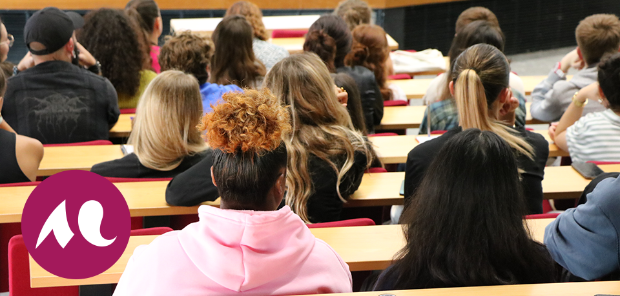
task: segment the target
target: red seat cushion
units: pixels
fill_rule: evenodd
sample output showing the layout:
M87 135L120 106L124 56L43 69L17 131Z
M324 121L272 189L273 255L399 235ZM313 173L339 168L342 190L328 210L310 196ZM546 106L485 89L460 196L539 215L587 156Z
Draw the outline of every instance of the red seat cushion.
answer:
M396 75L392 75L388 76L388 80L403 80L412 79L412 77L408 74L394 74Z
M542 219L553 218L557 218L557 215L558 217L560 213L547 213L545 214L536 214L528 215L524 218L529 219Z
M388 172L385 168L377 167L372 167L374 168L370 168L365 172L372 173L383 173Z
M408 104L408 102L407 101L397 100L391 100L389 101L384 101L384 107L399 106L407 106Z
M308 31L307 29L291 30L281 29L283 30L273 30L272 33L272 38L295 38L304 37Z
M135 114L136 112L136 108L132 108L134 109L120 109L120 114Z
M601 165L614 164L620 164L620 162L608 161L587 161L587 163L593 163L597 165Z

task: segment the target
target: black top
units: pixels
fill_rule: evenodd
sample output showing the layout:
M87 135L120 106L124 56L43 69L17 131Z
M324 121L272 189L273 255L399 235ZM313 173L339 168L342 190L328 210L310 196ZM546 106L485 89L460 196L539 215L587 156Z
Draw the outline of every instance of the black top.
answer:
M61 61L49 61L26 70L8 79L8 85L4 99L4 106L2 110L2 115L9 125L19 134L37 139L44 144L69 143L109 139L109 129L117 122L120 112L118 107L116 91L110 82L105 78L94 74L73 64Z
M534 149L534 161L523 155L519 155L517 160L519 168L524 171L521 175L521 183L526 201L529 214L537 214L542 213L542 200L543 196L542 185L542 181L544 177L544 169L549 153L549 145L543 136L526 130L521 128L516 130ZM443 135L435 139L422 143L409 152L406 165L405 184L405 199L409 198L414 194L422 180L427 169L434 157L445 143L453 136L462 131L462 127L458 127L447 132Z
M97 164L92 167L91 171L105 177L130 178L172 178L187 170L205 158L211 158L210 150L190 156L185 157L183 161L175 168L169 171L161 171L148 168L141 164L137 156L133 153L127 155L120 159Z
M308 168L312 179L314 192L310 197L308 203L308 214L312 223L339 221L343 203L339 198L336 190L337 174L329 165L311 154ZM210 170L213 163L211 157L207 157L185 172L180 174L170 182L166 191L166 200L170 205L183 206L194 206L206 201L213 201L220 195L212 182ZM341 180L340 189L342 196L346 198L357 190L361 182L366 166L366 156L360 152L356 152L354 164ZM342 161L336 164L342 165Z
M29 182L31 181L22 171L17 161L16 154L16 134L0 129L0 184L24 182Z
M374 133L375 126L380 124L383 116L384 102L373 72L362 66L358 66L348 67L346 66L337 68L337 73L346 73L354 79L358 87L360 93L362 108L368 133Z

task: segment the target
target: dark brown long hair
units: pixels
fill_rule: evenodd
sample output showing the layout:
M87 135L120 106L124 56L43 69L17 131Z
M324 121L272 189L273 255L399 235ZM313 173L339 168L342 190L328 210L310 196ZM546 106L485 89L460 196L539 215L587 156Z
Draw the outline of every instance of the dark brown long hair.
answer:
M344 59L351 49L352 38L351 33L344 20L336 15L323 15L313 23L309 29L304 45L304 50L306 50L306 46L309 48L323 48L327 49L331 48L331 44L335 44L334 63L334 68L338 68L344 66ZM321 38L314 38L316 35L315 31L321 33ZM317 53L323 60L324 57L320 53L312 50L307 50ZM325 64L329 61L324 60ZM327 36L331 38L323 37Z
M526 211L526 205L519 179L517 163L511 148L502 138L492 132L469 129L458 134L446 142L434 159L414 196L400 218L407 244L396 256L396 261L381 277L376 287L390 289L405 289L539 283L554 281L554 266L550 256L541 244L532 241L522 218Z
M132 23L122 10L104 8L89 12L84 18L85 23L82 29L77 31L77 37L80 42L101 64L102 75L108 79L116 89L117 93L121 93L130 96L134 96L138 90L141 76L140 72L145 64L147 57L143 50L143 45L138 38L137 29Z
M366 67L374 73L375 79L380 89L382 96L385 101L391 100L393 96L392 90L386 84L387 73L385 64L389 56L389 50L388 43L385 31L381 27L374 25L364 25L356 26L352 33L353 39L353 43L351 51L345 58L345 64L348 66L354 66L358 65Z
M159 8L156 2L152 0L130 0L125 7L125 11L130 18L134 21L139 28L138 32L138 36L145 45L144 51L148 58L148 64L146 68L150 68L152 62L150 56L150 48L151 42L150 37L153 32L154 26L157 18L161 16Z
M212 66L210 82L220 84L235 84L242 88L252 87L256 80L266 74L266 69L263 63L255 57L252 46L253 31L251 26L244 16L238 15L231 15L223 18L214 31L212 37L215 47L215 51L211 61Z

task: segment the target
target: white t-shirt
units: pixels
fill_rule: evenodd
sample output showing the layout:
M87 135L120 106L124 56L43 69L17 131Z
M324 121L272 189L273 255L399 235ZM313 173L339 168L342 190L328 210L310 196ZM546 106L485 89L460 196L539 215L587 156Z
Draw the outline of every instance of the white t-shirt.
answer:
M426 92L423 98L424 104L429 105L439 100L440 97L443 91L446 86L446 81L447 77L444 72L433 79ZM522 81L520 77L511 72L509 78L509 85L512 90L520 92L521 94L525 96L524 86Z
M567 129L566 137L568 149L573 162L600 161L620 161L620 117L610 109L604 110L606 111L590 113L584 116Z

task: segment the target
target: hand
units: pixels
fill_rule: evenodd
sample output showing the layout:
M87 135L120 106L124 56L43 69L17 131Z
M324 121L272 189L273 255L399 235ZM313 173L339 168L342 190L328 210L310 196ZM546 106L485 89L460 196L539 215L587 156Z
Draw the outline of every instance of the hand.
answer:
M23 71L35 66L34 60L30 52L29 51L19 63L17 67L20 72Z
M566 74L571 67L580 70L585 66L585 65L584 61L579 57L579 55L576 48L574 50L565 55L562 59L560 63L561 69Z
M585 99L594 100L600 101L602 98L599 91L600 87L599 82L595 82L579 90L579 94L577 98L583 100L585 103Z
M76 42L77 50L78 48L79 53L78 57L80 65L87 67L90 67L96 64L96 59L78 42Z
M552 141L555 141L555 135L556 129L559 123L560 122L555 122L550 124L548 131L549 136Z
M514 97L511 90L508 90L507 97L510 99L506 99L499 111L499 120L505 123L510 126L514 126L516 119L516 111L519 107L520 103L518 99Z
M335 92L337 96L339 103L346 107L347 106L348 98L348 93L342 88L340 88L335 85L334 86Z

